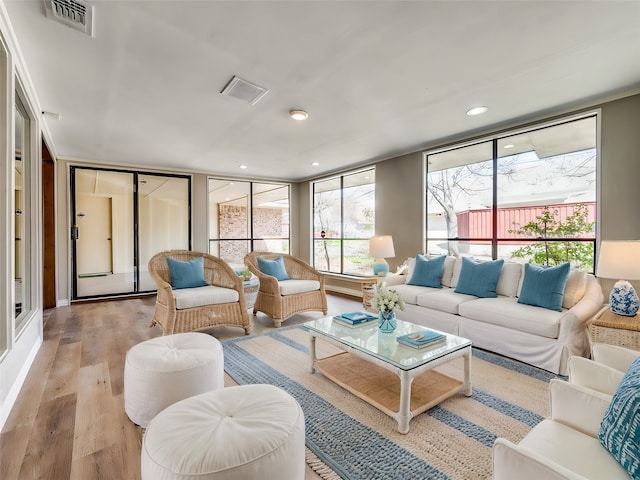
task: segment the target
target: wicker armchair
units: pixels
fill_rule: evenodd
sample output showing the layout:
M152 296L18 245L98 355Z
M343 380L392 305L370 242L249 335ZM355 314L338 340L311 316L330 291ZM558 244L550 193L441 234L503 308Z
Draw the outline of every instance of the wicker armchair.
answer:
M243 289L242 279L236 275L229 265L217 257L204 253L189 251L175 250L158 253L150 259L148 266L149 272L157 285L157 296L154 315L150 326L155 326L156 322L163 328L163 335L193 331L215 326L238 326L244 328L246 334L250 334L250 324ZM209 285L236 290L239 297L238 301L227 303L219 303L181 309L176 308L176 299L170 283L171 279L166 257L181 261L189 261L202 256L204 260L204 280Z
M253 310L253 315L260 311L272 317L275 327L280 327L285 320L296 313L307 311L322 311L323 314L327 315L327 302L323 275L305 262L291 255L265 252L251 252L245 256L245 263L251 272L258 277L260 284L256 301ZM314 280L319 282L319 289L284 295L281 292L281 286L276 278L265 274L260 271L257 258L261 257L268 260L272 260L282 255L287 274L291 280Z

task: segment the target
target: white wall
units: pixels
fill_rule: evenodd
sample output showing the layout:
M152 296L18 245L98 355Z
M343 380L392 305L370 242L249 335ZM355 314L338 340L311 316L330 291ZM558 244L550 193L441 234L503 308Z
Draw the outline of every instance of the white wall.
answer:
M0 373L0 428L4 425L40 345L42 341L42 246L41 149L42 127L38 113L41 109L26 70L3 2L0 2L0 50L7 53L0 53L0 140L0 179L3 195L0 204L2 222L0 226L0 259L3 274L0 280ZM13 196L14 186L12 169L14 152L13 117L15 108L16 77L20 79L24 103L31 121L28 157L31 164L25 179L29 186L24 203L32 206L26 218L29 231L23 248L28 258L26 275L30 278L30 288L25 293L29 299L30 309L26 312L20 331L16 330L14 314L13 285L14 231L12 223L15 208Z

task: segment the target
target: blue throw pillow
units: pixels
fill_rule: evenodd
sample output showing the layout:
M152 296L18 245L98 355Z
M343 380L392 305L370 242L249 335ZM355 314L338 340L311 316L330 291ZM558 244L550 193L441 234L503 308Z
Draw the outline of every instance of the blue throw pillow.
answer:
M564 291L570 269L570 265L568 262L555 267L547 267L529 264L524 264L524 276L521 291L519 296L518 303L536 306L556 311L562 311L562 306Z
M428 259L422 255L418 254L416 257L415 265L413 273L408 283L410 285L438 288L442 288L441 279L446 256L442 255L432 259Z
M600 442L627 471L635 479L640 478L640 358L637 358L629 367L617 389L603 418L598 435Z
M171 285L173 289L178 289L199 287L207 285L204 279L204 261L203 257L199 257L187 262L177 260L168 257L167 262L171 279Z
M458 283L454 291L458 293L466 294L484 298L493 298L497 297L496 289L504 261L502 259L490 261L477 261L467 257L463 257Z
M289 278L284 265L284 261L282 256L278 256L275 260L269 260L257 257L258 262L258 266L261 272L267 275L275 277L279 281L288 280Z

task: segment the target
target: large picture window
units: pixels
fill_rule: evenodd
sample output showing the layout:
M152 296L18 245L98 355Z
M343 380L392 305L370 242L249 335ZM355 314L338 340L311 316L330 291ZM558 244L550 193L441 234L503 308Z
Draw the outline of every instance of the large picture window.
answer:
M241 269L244 264L244 256L251 251L265 251L283 253L289 253L290 233L289 185L283 184L263 183L209 178L208 183L209 221L209 253Z
M319 181L313 183L313 235L314 265L318 270L335 273L357 275L370 275L373 260L368 253L368 239L375 234L375 168L367 170Z
M596 115L497 137L478 143L426 154L427 188L427 252L434 254L468 255L489 258L499 258L545 265L555 265L568 261L575 267L593 273L596 215Z

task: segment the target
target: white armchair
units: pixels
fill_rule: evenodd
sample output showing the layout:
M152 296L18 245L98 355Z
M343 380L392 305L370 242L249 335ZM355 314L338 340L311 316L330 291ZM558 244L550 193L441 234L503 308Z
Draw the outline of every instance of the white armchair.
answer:
M498 438L493 447L494 480L553 480L557 479L570 480L627 480L631 478L626 471L601 444L597 437L601 422L609 405L611 396L580 385L554 379L550 381L551 418L544 420L533 428L517 445L503 438Z
M612 396L619 384L628 368L634 360L640 356L640 351L632 350L622 347L599 343L592 345L592 360L581 357L570 357L568 363L570 383L576 384Z

